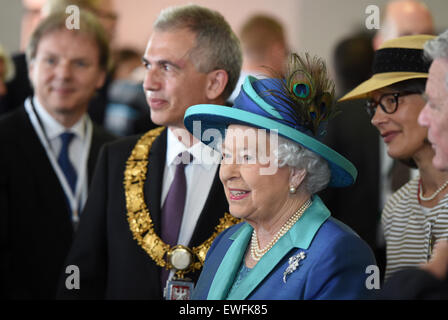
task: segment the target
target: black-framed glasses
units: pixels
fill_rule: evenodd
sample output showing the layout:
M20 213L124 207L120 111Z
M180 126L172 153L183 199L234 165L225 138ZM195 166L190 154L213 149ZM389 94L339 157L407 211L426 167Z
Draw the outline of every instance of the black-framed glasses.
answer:
M380 96L380 98L378 102L372 99L369 99L366 104L366 109L368 114L370 118L374 117L378 104L384 112L388 114L392 114L396 112L398 108L399 102L399 98L409 95L416 94L421 94L421 92L413 91L404 91L402 92L390 93L386 93Z

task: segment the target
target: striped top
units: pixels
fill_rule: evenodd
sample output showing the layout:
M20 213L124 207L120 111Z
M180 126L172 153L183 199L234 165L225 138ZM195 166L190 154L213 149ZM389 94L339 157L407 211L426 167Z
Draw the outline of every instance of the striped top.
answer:
M394 272L409 267L414 267L427 261L431 248L431 243L433 244L438 240L443 238L448 239L448 192L434 208L427 208L420 205L418 201L418 185L420 177L418 176L404 185L389 198L382 213L382 222L387 248L387 262L385 280Z

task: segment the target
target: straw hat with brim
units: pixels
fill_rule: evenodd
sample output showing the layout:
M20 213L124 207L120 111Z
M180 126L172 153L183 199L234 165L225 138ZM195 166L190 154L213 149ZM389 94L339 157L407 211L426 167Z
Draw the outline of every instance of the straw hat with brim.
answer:
M318 154L328 162L331 173L331 177L328 186L333 187L345 187L353 184L356 179L357 171L354 165L340 154L319 141L312 133L298 125L294 125L295 121L287 115L285 104L272 95L266 95L267 90L278 90L284 80L267 78L259 80L248 75L236 100L233 107L205 104L193 106L187 109L184 119L185 127L206 145L212 143L202 135L207 129L218 129L224 138L226 128L231 124L239 124L269 130L278 130L278 134ZM193 130L195 121L200 121L200 130Z
M358 86L338 100L341 101L367 98L370 92L377 90L405 80L421 78L427 78L430 62L423 57L423 47L425 43L436 37L431 35L415 35L411 36L405 36L387 41L375 52L372 70L373 76L369 79Z

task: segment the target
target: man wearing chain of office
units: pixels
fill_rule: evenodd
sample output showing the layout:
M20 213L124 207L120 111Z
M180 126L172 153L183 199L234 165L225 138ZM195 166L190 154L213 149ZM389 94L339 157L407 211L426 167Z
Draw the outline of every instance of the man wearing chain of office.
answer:
M202 161L203 148L208 148L186 131L183 122L184 113L189 106L197 104L224 104L234 88L239 76L242 61L239 41L222 15L217 12L194 5L164 9L155 22L143 59L146 74L143 86L150 109L152 122L162 126L138 137L131 137L105 146L102 151L93 184L79 228L77 237L65 265L77 265L80 270L80 290L67 290L61 280L59 294L60 298L89 299L162 299L164 290L166 299L188 299L209 247L218 233L236 221L228 213L228 204L218 177L218 166L221 159L219 153L208 152L215 161Z

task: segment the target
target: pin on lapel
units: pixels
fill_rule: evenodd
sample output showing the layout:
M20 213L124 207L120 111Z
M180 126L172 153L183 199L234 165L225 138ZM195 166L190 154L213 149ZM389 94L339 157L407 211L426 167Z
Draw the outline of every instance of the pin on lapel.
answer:
M305 252L303 251L302 251L298 253L298 254L291 257L290 257L288 262L289 264L284 273L283 274L283 282L286 283L286 279L288 275L292 274L299 266L300 261L306 258Z

